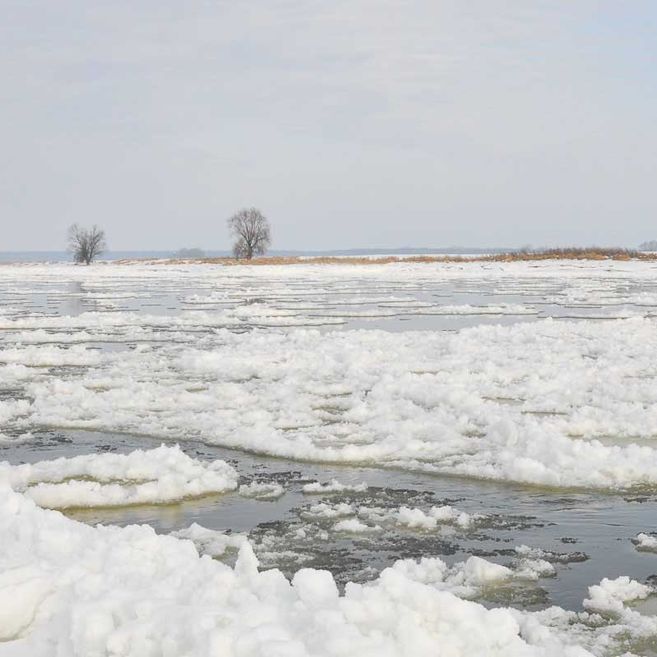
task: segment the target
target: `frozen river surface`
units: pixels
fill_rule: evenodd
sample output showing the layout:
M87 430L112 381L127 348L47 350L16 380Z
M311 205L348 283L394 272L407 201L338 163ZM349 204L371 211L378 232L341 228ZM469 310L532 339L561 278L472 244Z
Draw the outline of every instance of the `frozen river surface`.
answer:
M657 489L657 267L651 263L577 262L288 266L36 265L0 266L0 644L0 655L375 655L653 655L657 643L653 575L657 570L654 507ZM38 507L64 510L64 517Z

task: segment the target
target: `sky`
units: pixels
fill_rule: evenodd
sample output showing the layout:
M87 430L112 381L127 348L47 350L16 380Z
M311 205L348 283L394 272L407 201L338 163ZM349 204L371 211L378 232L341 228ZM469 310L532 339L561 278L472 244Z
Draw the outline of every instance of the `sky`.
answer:
M231 248L226 219L241 207L256 206L270 219L274 249L321 249L394 247L600 245L634 246L657 236L657 4L652 0L213 0L0 0L0 250L58 250L64 248L70 223L103 226L111 249Z

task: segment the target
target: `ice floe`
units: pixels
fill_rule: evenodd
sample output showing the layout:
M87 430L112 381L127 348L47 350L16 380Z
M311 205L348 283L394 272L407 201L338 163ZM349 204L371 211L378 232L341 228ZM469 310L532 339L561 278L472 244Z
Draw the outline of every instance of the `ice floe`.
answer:
M650 534L643 533L639 533L633 541L635 543L637 550L655 552L657 552L657 536Z
M344 484L333 478L331 481L323 483L319 482L313 482L303 485L302 490L304 494L325 494L332 493L355 492L365 492L368 488L367 484L363 482L358 484Z
M248 539L245 534L235 533L226 533L204 527L197 523L193 523L188 527L177 531L171 532L171 536L181 539L189 540L195 545L200 555L207 555L213 557L223 557L228 550L238 550L243 544L248 543Z
M257 482L251 482L253 483L240 485L238 492L242 497L252 497L258 499L275 499L281 497L285 492L283 486L277 483Z
M485 518L484 514L470 514L456 509L449 505L433 506L426 510L414 507L385 508L342 502L331 504L326 502L322 502L305 508L302 512L303 517L315 520L322 520L348 517L353 516L346 520L342 520L332 527L336 530L346 530L354 532L380 529L381 525L390 527L394 526L421 531L431 531L444 524L452 524L464 529L472 528L477 522Z
M334 524L332 528L336 532L359 533L364 533L373 532L381 530L381 527L377 525L370 525L363 522L357 518L350 518L341 520Z
M141 504L169 504L188 498L234 490L237 486L237 472L223 461L201 462L188 456L177 446L162 446L151 450L136 450L127 454L92 454L19 465L0 462L0 483L5 482L15 490L22 492L41 506L51 508L118 506Z

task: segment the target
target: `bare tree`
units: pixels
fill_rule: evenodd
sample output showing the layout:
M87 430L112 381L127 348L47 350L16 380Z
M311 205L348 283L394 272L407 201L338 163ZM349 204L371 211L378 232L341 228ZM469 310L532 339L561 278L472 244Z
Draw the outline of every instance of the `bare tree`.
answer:
M88 265L101 254L106 248L105 236L104 231L95 225L89 229L84 228L74 223L69 229L68 236L68 241L69 249L72 253L75 262Z
M228 220L228 226L235 240L233 248L233 253L236 258L243 258L250 259L255 255L264 255L271 242L271 235L269 222L259 210L253 207L240 210Z

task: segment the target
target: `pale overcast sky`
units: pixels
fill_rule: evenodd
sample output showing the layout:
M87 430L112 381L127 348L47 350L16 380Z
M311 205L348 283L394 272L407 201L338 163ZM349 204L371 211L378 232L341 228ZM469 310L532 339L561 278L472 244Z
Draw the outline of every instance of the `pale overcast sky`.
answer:
M258 205L272 222L275 249L469 245L634 244L657 236L657 3L652 0L214 0L0 0L0 250L63 249L66 229L71 222L103 225L113 249L228 248L225 218L242 206Z

